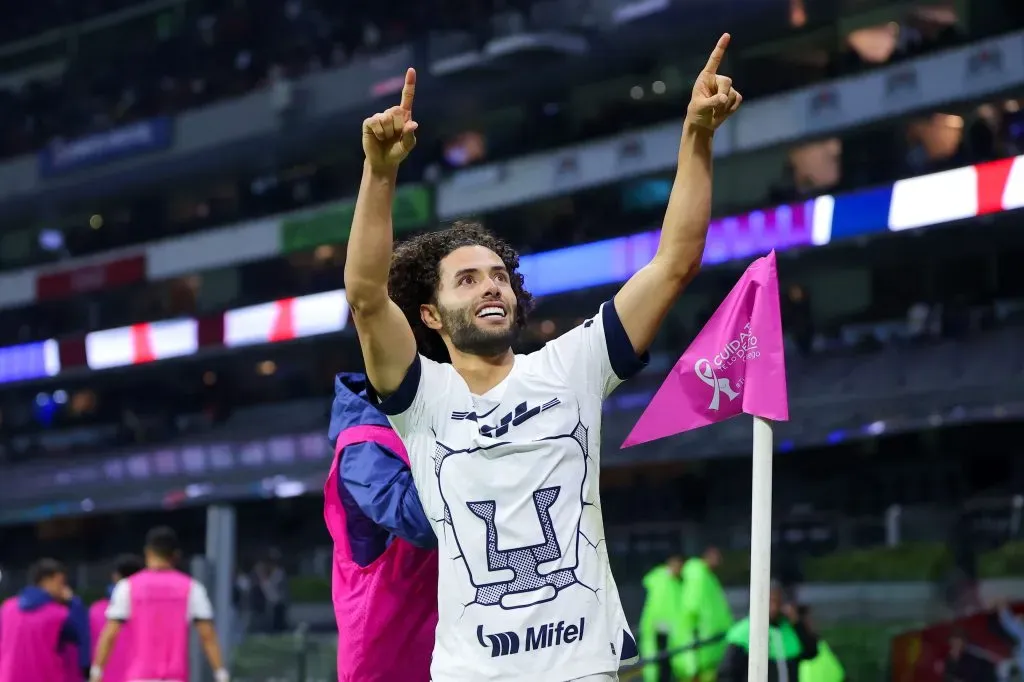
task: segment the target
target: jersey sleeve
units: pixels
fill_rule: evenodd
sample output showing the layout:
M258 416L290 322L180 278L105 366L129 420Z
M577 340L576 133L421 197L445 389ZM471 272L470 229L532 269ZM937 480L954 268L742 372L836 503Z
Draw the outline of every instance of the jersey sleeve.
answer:
M542 367L553 376L557 376L569 386L586 391L602 398L607 397L616 387L642 370L648 362L648 353L639 355L635 352L612 301L608 301L601 306L597 314L563 335L549 342L540 350Z
M105 614L106 620L128 621L130 616L130 585L127 580L120 580L113 589L110 598Z
M89 619L89 613L81 599L77 595L72 597L68 605L69 609L67 619L62 628L61 634L62 638L76 645L78 653L78 663L81 668L85 669L89 667L92 650Z
M204 621L213 620L213 607L205 587L202 583L193 579L188 597L187 612L187 617L189 621Z
M386 447L375 442L365 442L347 446L340 463L339 492L343 498L346 491L369 519L389 532L419 547L432 548L437 546L436 536L423 508L415 488L410 468Z
M379 401L379 406L397 433L404 439L413 434L431 429L435 421L437 407L443 403L436 398L447 391L450 375L445 366L417 354L398 389L391 395Z

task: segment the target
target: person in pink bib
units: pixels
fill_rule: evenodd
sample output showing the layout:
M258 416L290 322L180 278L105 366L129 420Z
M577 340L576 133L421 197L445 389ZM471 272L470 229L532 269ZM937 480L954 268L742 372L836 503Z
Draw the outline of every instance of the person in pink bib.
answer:
M179 546L176 533L168 527L156 527L147 534L144 569L118 582L113 589L106 612L106 624L99 638L90 677L93 682L105 680L104 674L115 642L121 633L125 635L121 645L126 651L125 682L189 682L189 624L194 623L207 658L215 673L216 682L229 682L213 622L213 608L204 585L176 569L175 565L179 557Z
M332 594L339 635L338 658L338 682L428 682L437 618L437 584L438 574L437 541L412 481L406 450L383 414L368 400L366 377L356 374L341 374L336 378L329 437L335 447L335 455L324 490L324 518L334 541Z
M144 565L142 558L135 555L123 555L116 560L112 575L112 581L107 593L107 598L101 599L92 604L89 611L90 634L94 647L93 654L95 658L95 648L98 644L100 635L106 623L106 612L110 602L110 595L117 583L143 569ZM107 682L126 682L127 664L126 646L124 641L128 636L122 636L120 642L113 645L104 670L103 679Z
M84 679L89 665L89 643L88 614L80 599L73 595L66 581L66 571L62 564L52 559L42 559L30 569L30 585L0 605L0 682L66 682Z

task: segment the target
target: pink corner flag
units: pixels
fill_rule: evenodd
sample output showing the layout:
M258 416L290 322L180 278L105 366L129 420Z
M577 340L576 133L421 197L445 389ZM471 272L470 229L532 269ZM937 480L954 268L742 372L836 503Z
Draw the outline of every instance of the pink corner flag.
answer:
M728 419L743 412L776 421L788 421L788 406L776 258L773 251L753 262L670 372L622 446L627 447L666 437Z

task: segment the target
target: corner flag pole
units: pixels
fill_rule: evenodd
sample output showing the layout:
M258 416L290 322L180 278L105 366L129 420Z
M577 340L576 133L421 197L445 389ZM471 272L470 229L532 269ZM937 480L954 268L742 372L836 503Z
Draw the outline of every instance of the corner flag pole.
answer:
M772 422L754 415L753 420L753 441L750 580L748 682L768 682L768 645L771 550L771 535L772 531L771 514L772 509L773 439Z
M767 682L768 677L772 486L773 422L788 421L789 411L785 372L785 348L780 307L776 253L772 251L751 264L674 366L624 442L623 448L644 443L723 421L743 413L753 415L751 551L748 682ZM728 364L721 360L723 351L731 359ZM718 365L708 358L719 358Z

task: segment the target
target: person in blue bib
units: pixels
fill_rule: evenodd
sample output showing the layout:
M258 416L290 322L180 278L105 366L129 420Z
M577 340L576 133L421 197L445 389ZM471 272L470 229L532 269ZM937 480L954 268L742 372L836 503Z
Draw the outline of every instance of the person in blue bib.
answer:
M784 602L781 587L778 583L772 582L769 609L769 653L768 682L798 682L801 662L815 659L818 655L818 638L799 615L795 605ZM717 682L747 682L750 627L749 618L743 618L729 630L726 637L726 650L719 666Z

